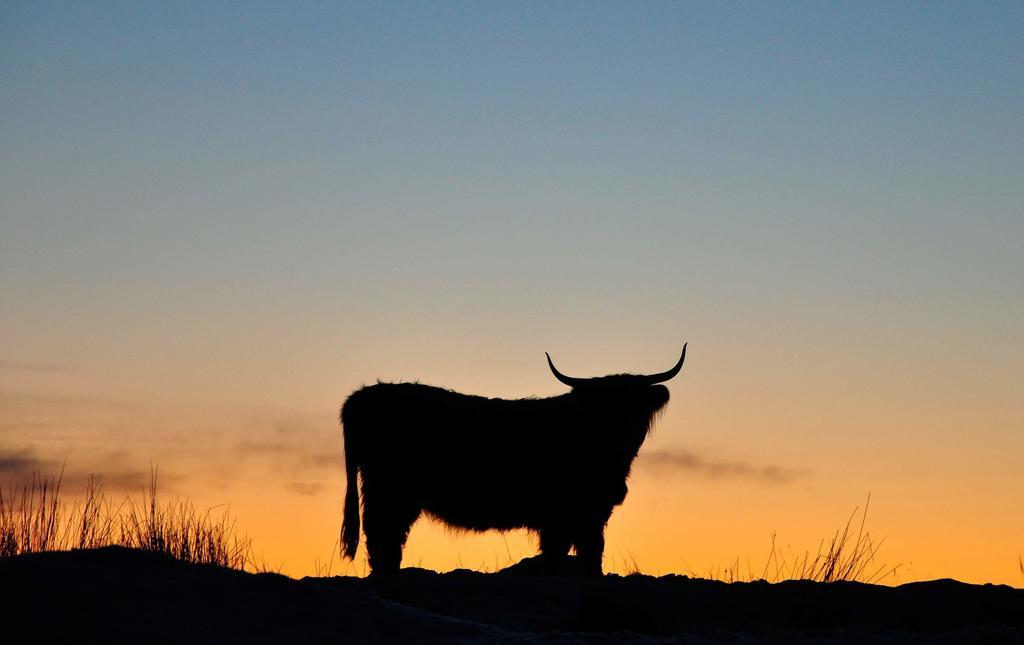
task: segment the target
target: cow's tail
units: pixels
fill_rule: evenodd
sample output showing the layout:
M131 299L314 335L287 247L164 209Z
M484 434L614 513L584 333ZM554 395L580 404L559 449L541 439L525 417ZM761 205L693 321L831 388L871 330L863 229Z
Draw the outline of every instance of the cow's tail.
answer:
M350 426L351 418L349 407L351 400L346 402L341 411L340 418L344 427L345 443L345 460L347 487L344 505L343 522L340 540L342 556L354 560L358 546L360 534L360 509L358 487L358 463L355 442L351 439L356 434Z

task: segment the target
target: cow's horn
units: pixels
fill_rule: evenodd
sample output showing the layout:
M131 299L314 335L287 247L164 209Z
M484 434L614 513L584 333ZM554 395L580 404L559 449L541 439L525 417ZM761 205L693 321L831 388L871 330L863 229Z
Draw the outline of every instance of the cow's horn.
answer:
M584 384L588 379L571 377L565 375L558 371L554 365L550 356L546 351L545 353L550 369L556 378L561 382L571 387L575 387L578 385Z
M668 371L661 373L642 377L647 384L655 384L670 380L678 374L683 365L686 354L686 349L687 345L685 343L680 357L676 365Z

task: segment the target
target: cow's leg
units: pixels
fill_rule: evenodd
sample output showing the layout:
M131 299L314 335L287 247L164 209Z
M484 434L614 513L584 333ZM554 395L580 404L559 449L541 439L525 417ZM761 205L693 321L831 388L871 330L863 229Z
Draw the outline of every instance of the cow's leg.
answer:
M541 560L545 574L554 575L560 571L570 548L570 540L568 535L562 528L547 528L540 531L540 542Z
M601 576L604 545L604 534L605 523L591 523L581 528L575 540L576 554L584 575L591 576Z
M412 525L420 514L420 509L413 503L390 496L371 496L364 493L364 505L363 518L367 552L372 574L393 573L399 570L402 557L402 552Z

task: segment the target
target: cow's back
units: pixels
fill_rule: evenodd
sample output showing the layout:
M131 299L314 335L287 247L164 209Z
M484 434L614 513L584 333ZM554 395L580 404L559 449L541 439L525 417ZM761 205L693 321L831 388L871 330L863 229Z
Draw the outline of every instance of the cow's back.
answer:
M571 427L572 403L568 396L539 399L505 400L468 395L417 383L380 383L362 388L351 395L342 408L346 450L351 450L366 483L368 477L395 494L414 496L419 507L451 524L469 529L514 528L537 523L537 514L544 512L555 479L565 479L570 442L563 440L577 432Z

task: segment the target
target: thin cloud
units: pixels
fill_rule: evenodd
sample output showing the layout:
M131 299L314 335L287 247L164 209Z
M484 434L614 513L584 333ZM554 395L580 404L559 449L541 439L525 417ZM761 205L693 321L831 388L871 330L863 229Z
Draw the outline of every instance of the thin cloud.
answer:
M644 470L661 475L680 474L694 475L714 480L747 480L779 485L791 483L810 475L811 471L805 469L791 468L774 465L757 465L742 461L715 461L686 450L655 450L641 455L637 465Z
M237 454L242 457L255 457L268 459L274 468L285 471L304 470L316 470L340 467L343 462L340 451L334 450L323 450L307 441L301 439L289 442L272 440L268 441L259 441L248 439L236 443Z
M302 457L301 461L304 466L316 469L333 469L340 468L343 464L343 456L339 450L338 452L323 452L307 454Z
M233 444L239 462L253 460L266 466L269 470L285 480L284 486L292 493L304 496L313 496L326 489L325 479L339 477L343 467L343 458L338 434L332 430L330 434L316 430L312 426L298 423L280 424L265 438L247 438Z
M325 488L324 484L317 482L293 481L286 486L289 490L299 495L308 496L312 496L318 494Z
M236 449L239 454L244 456L257 455L277 455L287 452L291 452L292 448L283 442L275 441L256 441L247 439L240 441L236 444Z
M30 448L25 448L18 450L0 449L0 480L19 482L25 479L26 473L30 479L33 473L40 474L51 474L55 470L59 470L61 466L60 462L44 459L36 455L35 451Z
M60 427L59 424L40 421L15 421L11 422L4 422L0 423L0 434L18 432L28 433L54 429Z
M50 363L45 363L25 362L5 360L0 359L0 371L40 372L55 372L64 370L66 366Z
M129 454L122 452L108 452L84 467L74 464L69 460L42 455L32 447L13 449L0 447L0 486L20 488L37 480L60 477L61 489L72 494L84 491L91 477L106 490L130 491L148 485L152 473L148 470L128 466ZM179 477L160 474L159 487L164 490L180 481Z
M123 420L138 415L140 411L137 406L121 401L96 399L63 395L40 394L0 388L0 432L7 433L22 432L38 441L44 434L52 438L54 433L61 433L64 439L68 430L79 437L83 432L102 430L106 435L113 428L123 424Z

